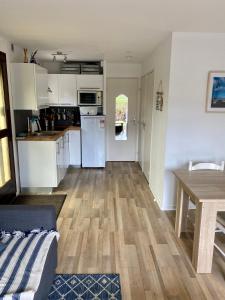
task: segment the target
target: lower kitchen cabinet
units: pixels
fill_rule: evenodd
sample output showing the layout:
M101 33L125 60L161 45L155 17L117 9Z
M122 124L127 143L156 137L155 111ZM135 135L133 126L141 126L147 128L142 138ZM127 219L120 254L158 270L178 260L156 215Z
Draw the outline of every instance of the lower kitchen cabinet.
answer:
M81 165L81 135L80 130L75 130L73 131L69 131L69 145L70 161L70 165L79 166Z
M62 144L61 138L56 141L18 141L19 171L20 169L20 184L22 188L53 187L57 187L59 183L62 178L62 159L60 159L62 156L62 151L60 147Z
M61 137L54 141L45 140L45 141L28 140L30 141L22 140L18 140L18 154L19 160L20 182L21 188L50 188L57 187L66 174L67 169L70 164L79 165L81 164L80 143L80 131L68 131Z

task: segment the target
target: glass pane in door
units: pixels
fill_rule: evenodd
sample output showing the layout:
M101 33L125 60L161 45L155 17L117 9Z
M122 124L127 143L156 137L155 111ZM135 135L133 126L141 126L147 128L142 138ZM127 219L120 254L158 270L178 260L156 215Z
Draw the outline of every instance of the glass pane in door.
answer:
M127 134L128 116L128 97L125 95L122 94L115 98L115 140L127 140L128 138Z
M8 139L9 138L5 137L0 140L0 187L4 186L11 178L10 165L9 149L8 144Z
M0 130L5 129L6 129L6 118L5 105L4 94L3 79L2 68L0 64Z

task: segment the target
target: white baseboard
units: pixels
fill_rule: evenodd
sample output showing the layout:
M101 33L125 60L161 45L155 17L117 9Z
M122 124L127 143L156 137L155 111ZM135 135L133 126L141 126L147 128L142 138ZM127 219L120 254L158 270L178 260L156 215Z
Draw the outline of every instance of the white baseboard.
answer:
M161 210L164 211L171 211L176 210L176 207L173 205L168 205L170 206L162 207Z

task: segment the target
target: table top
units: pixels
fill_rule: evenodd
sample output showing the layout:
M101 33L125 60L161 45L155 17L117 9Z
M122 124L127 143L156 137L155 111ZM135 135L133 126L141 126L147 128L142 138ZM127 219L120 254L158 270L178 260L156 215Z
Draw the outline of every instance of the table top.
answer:
M193 196L194 196L197 201L202 202L225 202L225 172L211 170L191 171L184 169L174 170L173 172L177 178L182 184L187 191Z

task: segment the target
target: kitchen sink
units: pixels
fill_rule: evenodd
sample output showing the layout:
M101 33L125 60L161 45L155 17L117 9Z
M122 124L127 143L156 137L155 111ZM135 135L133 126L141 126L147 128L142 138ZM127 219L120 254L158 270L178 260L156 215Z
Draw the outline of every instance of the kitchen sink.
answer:
M38 136L52 136L56 135L60 133L60 131L43 131L39 132L34 132L33 135Z

